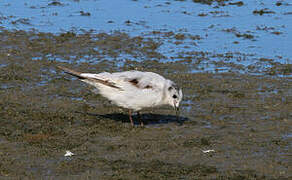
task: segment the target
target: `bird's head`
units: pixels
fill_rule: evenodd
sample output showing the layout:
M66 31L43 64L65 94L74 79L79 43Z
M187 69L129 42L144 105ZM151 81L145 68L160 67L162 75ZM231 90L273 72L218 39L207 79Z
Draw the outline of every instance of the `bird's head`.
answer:
M167 104L168 104L174 108L176 112L177 117L178 119L179 107L180 103L183 97L182 91L175 83L171 82L169 85L168 87L167 85L166 94Z

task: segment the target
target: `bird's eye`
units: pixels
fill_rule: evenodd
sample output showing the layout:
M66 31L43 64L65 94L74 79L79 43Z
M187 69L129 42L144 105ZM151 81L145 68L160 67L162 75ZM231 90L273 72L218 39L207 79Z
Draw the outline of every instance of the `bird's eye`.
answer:
M172 96L174 99L178 97L175 95Z

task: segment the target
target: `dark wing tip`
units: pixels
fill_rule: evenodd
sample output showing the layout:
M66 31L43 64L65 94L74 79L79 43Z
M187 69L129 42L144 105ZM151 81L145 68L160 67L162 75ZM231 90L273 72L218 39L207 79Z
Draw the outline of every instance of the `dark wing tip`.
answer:
M56 67L62 70L66 73L77 77L81 79L85 79L82 75L81 77L81 73L70 69L65 67L59 66Z
M103 84L107 86L121 90L121 88L117 86L116 85L115 83L107 81L108 80L103 80L96 78L92 78L81 76L81 73L70 69L65 67L59 66L56 67L62 70L66 73L74 76L79 78L80 79L85 79L92 82L99 83Z

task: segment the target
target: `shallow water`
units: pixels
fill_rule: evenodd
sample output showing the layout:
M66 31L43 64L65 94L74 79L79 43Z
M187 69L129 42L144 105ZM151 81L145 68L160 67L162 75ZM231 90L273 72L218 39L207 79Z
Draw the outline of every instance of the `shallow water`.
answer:
M261 58L270 58L275 62L279 62L283 64L291 64L292 28L291 2L287 1L261 1L247 0L243 2L243 5L231 5L226 1L224 7L215 2L211 5L196 3L189 1L151 1L147 0L137 1L124 1L116 0L110 1L102 0L74 1L70 0L60 1L40 1L36 0L25 2L20 2L16 0L7 0L0 3L0 12L2 13L1 26L7 29L19 29L24 30L35 29L41 32L46 32L57 33L71 31L82 33L82 30L89 31L91 30L98 33L103 32L109 33L115 31L120 31L125 32L132 36L138 36L149 37L157 39L162 43L158 50L165 57L159 60L168 61L172 61L179 60L181 54L185 54L188 52L209 52L211 61L218 62L222 61L218 54L233 53L234 57L230 57L228 61L242 66L246 69L248 65L254 65ZM218 70L222 72L230 71L230 68L219 68L211 65L207 66L201 64L202 70L193 69L194 72L211 71ZM171 32L185 34L181 39L170 37L161 37L162 32ZM117 58L122 59L129 58L135 60L136 58L127 56L126 54L120 54ZM252 13L256 10L264 10L271 13L258 14ZM194 40L186 35L199 35L200 40ZM263 66L270 66L266 62ZM154 35L153 31L159 33ZM245 69L240 72L247 72Z

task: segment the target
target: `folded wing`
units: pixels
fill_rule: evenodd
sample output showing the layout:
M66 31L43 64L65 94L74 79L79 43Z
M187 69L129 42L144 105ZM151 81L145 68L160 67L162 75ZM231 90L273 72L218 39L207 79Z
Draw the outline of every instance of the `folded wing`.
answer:
M99 83L113 88L120 89L122 89L115 84L115 83L105 79L99 78L97 78L99 77L94 75L96 74L85 73L81 73L64 67L58 66L58 68L64 70L65 73L72 75L82 80L88 81L92 83Z

